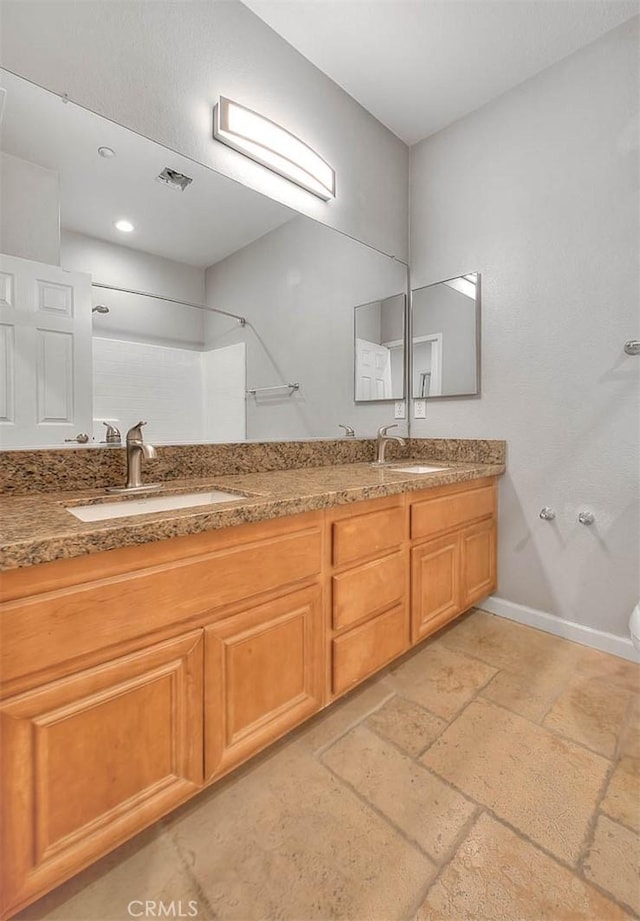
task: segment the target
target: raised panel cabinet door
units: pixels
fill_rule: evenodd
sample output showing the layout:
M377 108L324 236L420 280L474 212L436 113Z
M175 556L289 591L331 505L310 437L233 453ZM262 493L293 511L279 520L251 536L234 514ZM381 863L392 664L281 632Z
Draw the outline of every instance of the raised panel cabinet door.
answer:
M447 537L433 540L414 548L411 553L411 600L412 642L416 643L456 616L462 610L460 582L460 534L454 533Z
M497 579L496 524L494 518L464 529L461 534L462 605L465 609L495 590Z
M224 773L287 732L322 706L324 681L322 592L319 586L312 586L232 616L205 628L205 772L207 781Z
M11 913L79 871L192 795L202 785L202 630L180 637L63 679L5 701L0 708L2 739L2 799L4 814L2 837L3 913Z

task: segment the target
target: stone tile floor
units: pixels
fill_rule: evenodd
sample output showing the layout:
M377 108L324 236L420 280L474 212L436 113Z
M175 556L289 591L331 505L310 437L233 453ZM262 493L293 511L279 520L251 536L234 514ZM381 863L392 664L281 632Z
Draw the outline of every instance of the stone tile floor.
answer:
M203 921L366 921L615 921L640 915L640 666L475 610L262 755L20 914L19 918L67 921L125 921L131 917L194 916Z

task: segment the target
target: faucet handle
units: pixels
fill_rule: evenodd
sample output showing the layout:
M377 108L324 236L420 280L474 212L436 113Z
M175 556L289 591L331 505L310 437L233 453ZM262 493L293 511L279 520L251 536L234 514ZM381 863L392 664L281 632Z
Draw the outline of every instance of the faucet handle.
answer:
M390 428L398 427L397 423L392 424L384 425L378 429L378 437L384 437Z
M121 434L119 429L115 426L108 422L103 421L103 425L105 425L107 430L105 435L105 439L106 443L121 444Z
M127 442L138 440L142 441L143 437L141 430L141 427L145 426L148 423L145 421L140 421L133 426L128 430L126 438Z

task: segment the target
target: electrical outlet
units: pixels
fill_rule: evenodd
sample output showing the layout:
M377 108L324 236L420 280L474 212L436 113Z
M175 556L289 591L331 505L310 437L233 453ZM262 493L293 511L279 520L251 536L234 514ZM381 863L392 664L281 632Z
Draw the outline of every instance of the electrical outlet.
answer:
M394 408L394 419L405 419L405 405L404 401L396 401Z
M415 399L414 402L414 419L426 419L426 400L422 399Z

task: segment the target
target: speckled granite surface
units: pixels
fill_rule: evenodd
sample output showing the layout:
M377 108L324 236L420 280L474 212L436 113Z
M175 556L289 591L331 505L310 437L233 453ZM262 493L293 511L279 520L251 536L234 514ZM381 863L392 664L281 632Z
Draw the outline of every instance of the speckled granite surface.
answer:
M410 438L406 450L408 456L416 459L445 460L460 462L506 464L506 440L454 439L424 439Z
M372 461L375 456L374 440L344 439L324 441L276 442L194 445L157 446L157 460L145 465L145 478L163 482L179 479L213 477L221 475L363 462ZM69 491L122 485L125 481L126 453L123 447L99 446L27 451L0 451L0 493L19 495L31 492Z
M375 456L375 439L342 439L333 440L196 445L158 446L158 459L144 469L146 478L164 482L187 478L202 478L256 472L352 464L372 461ZM25 451L0 451L0 493L18 496L36 492L45 493L104 488L123 484L125 477L126 462L124 448L104 446ZM502 441L447 439L410 439L404 449L393 443L388 446L388 459L407 457L482 463L505 463L506 443Z
M374 498L501 474L505 470L503 462L449 462L448 470L424 475L406 474L388 467L376 468L367 463L342 464L231 474L216 477L173 480L164 493L212 488L245 492L250 495L217 505L134 516L107 521L84 523L65 510L67 505L88 504L107 498L103 492L96 489L82 491L39 493L3 497L0 508L2 516L2 534L0 546L0 569L4 570L181 536Z

